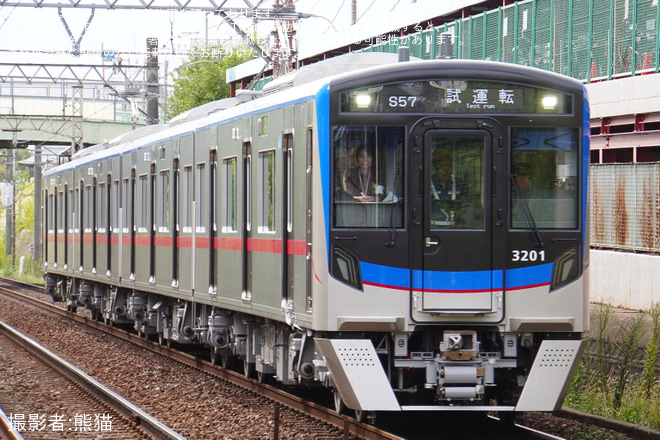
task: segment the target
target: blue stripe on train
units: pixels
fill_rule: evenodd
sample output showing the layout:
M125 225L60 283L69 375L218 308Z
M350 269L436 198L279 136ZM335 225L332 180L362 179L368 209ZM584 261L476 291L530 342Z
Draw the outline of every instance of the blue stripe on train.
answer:
M459 272L439 271L426 271L414 270L412 274L412 285L414 290L424 290L451 292L472 292L498 290L503 287L503 270L487 271L463 271ZM363 284L402 290L410 290L411 280L410 270L384 266L362 262L360 266ZM550 284L552 269L552 263L515 269L506 270L506 290L515 290L546 285Z

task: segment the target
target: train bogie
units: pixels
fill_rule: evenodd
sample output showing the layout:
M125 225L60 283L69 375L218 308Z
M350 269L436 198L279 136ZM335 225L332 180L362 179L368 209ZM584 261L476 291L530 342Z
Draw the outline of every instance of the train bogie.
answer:
M382 55L365 54L347 58L345 74L296 85L277 94L278 81L261 97L232 106L222 102L206 105L161 127L151 127L93 149L44 175L44 256L48 291L110 322L131 324L138 333L156 336L161 343L200 344L209 348L213 361L226 364L232 356L243 362L245 374L270 375L284 384L321 384L333 390L337 405L362 410L443 409L454 405L476 410L552 410L559 404L582 349L580 334L588 328L587 311L586 173L588 160L588 115L581 83L545 72L501 64L451 61L388 65L350 73L352 60L382 63ZM71 216L62 219L63 206L70 207ZM525 186L530 182L539 186L534 194Z

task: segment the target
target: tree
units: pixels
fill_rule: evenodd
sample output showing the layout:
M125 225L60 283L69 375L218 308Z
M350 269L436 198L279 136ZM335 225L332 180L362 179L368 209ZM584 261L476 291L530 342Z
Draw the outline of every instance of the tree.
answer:
M169 112L172 117L203 104L217 100L230 97L230 87L225 81L227 69L245 62L256 57L256 53L248 47L228 50L220 46L208 46L202 49L196 49L182 66L173 73L174 88L169 97Z

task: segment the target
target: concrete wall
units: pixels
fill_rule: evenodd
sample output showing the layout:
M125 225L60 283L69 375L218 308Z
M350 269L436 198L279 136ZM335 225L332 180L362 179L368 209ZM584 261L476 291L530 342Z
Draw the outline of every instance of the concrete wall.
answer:
M603 250L590 250L590 302L608 303L616 307L621 307L630 309L647 310L655 303L660 302L660 255L648 254L640 254Z
M590 104L591 118L611 117L621 115L628 115L644 113L651 113L660 111L660 74L651 74L594 83L586 85Z

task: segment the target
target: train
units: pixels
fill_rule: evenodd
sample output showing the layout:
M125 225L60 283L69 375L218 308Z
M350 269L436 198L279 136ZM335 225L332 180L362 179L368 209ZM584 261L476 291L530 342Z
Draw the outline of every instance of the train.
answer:
M271 81L261 91L239 90L234 97L196 107L164 124L146 126L76 153L70 160L42 173L43 259L46 291L73 311L88 308L94 319L128 327L162 344L193 344L208 352L212 361L226 367L233 362L248 376L289 385L326 387L337 411L352 409L359 418L381 411L494 411L505 414L559 409L584 349L582 335L589 327L587 209L589 149L589 105L584 85L575 79L531 67L497 62L449 59L421 61L390 53L354 53L313 64Z

